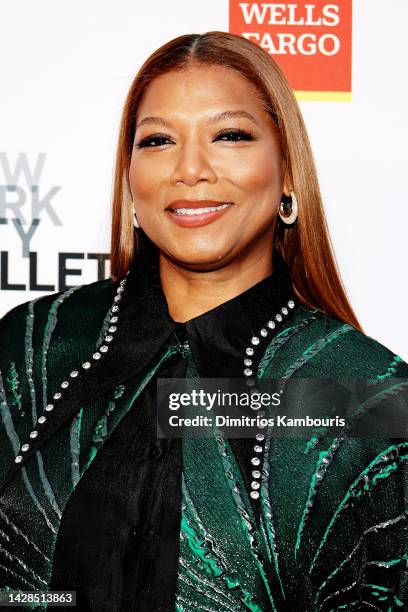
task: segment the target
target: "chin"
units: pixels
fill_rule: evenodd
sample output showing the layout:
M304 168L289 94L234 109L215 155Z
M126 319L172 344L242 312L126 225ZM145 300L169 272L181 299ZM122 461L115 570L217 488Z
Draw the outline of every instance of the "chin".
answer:
M203 271L216 269L224 266L229 261L228 254L229 253L228 249L217 249L209 250L208 248L204 249L193 248L191 249L184 249L179 252L169 252L169 257L176 263L181 266L196 270L203 270Z

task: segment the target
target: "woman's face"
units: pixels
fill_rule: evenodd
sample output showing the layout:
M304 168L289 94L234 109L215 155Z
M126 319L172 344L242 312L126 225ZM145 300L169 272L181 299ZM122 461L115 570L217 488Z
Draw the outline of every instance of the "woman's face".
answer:
M181 72L170 72L156 78L146 90L139 107L129 175L132 196L140 226L161 253L180 265L199 270L209 270L221 267L235 259L253 255L260 256L262 249L270 251L274 240L276 216L284 186L283 166L277 131L269 114L264 110L252 84L239 74L230 69L218 66L191 67ZM198 204L197 200L207 200L199 204L201 208L224 206L220 212L199 211L193 217L181 209L192 208L192 201ZM169 211L167 207L178 200L189 200L173 204L181 214Z

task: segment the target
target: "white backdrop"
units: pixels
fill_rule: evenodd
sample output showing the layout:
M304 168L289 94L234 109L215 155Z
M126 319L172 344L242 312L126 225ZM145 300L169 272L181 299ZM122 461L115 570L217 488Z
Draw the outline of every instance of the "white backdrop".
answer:
M2 33L0 47L2 86L0 122L0 217L8 220L0 224L0 245L3 282L7 271L9 283L24 285L26 289L0 290L0 316L17 304L52 291L29 291L29 259L23 256L22 233L33 232L28 249L38 253L37 283L58 287L58 253L78 253L78 259L67 259L66 268L76 268L80 274L66 276L68 286L97 281L97 262L87 255L109 252L110 210L114 161L120 113L128 88L141 63L156 48L173 37L186 33L228 29L228 4L226 0L136 2L128 0L53 1L3 0L1 5ZM408 91L405 63L408 51L406 28L408 9L407 0L395 0L387 6L382 0L354 0L353 29L352 102L300 101L314 150L329 224L338 262L349 296L365 332L408 361L407 223L408 219L406 190L408 123L405 110ZM30 228L32 217L40 216L40 225ZM3 213L6 203L14 203L18 206Z

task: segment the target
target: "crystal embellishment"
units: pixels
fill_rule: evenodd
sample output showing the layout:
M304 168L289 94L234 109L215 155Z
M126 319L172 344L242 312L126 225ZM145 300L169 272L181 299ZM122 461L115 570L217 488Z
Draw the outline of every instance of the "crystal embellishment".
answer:
M118 313L119 309L118 304L122 298L122 294L124 291L127 278L123 278L119 283L110 311L112 313ZM112 342L114 338L113 334L117 332L117 325L113 325L118 322L118 316L116 314L110 317L110 325L108 329L109 334L104 337L104 342L108 343ZM75 379L79 377L82 370L88 371L92 367L92 362L88 360L83 362L81 368L83 370L77 369L72 370L69 375L69 379ZM102 344L94 354L93 352L92 359L97 362L107 352L109 348L107 344ZM26 453L30 447L29 443L24 443L14 460L17 465L23 461L23 455L20 453ZM65 390L70 386L69 380L65 379L60 383L60 389ZM48 414L54 410L54 403L48 403L44 409ZM37 425L43 425L47 419L45 415L42 415L38 418ZM62 396L62 391L56 391L53 396L53 400L59 400ZM30 439L35 439L38 435L38 430L34 429L29 435ZM128 270L127 277L130 272Z
M259 336L265 338L268 334L268 329L276 329L276 323L282 323L283 317L289 314L289 309L295 308L295 302L291 298L280 310L273 318L267 321L265 326L260 329ZM262 455L264 450L262 444L265 440L265 436L262 432L258 432L255 437L256 443L253 448L255 455L251 457L251 465L257 467L261 465L261 459L258 455ZM258 480L251 481L251 490L249 494L253 500L258 500L260 496L258 490L261 486ZM244 365L246 366L243 372L244 376L249 377L253 375L253 370L247 366L253 366L252 360L244 357ZM260 343L260 337L254 335L251 339L251 344L257 347ZM255 480L261 478L261 470L252 470L252 476ZM251 347L247 347L245 353L249 356L254 356L254 349ZM254 378L247 378L246 383L252 386L255 384ZM265 411L258 411L258 416L265 416ZM252 406L253 410L259 410L259 407ZM256 392L256 389L252 389L251 392ZM261 428L261 423L258 427Z

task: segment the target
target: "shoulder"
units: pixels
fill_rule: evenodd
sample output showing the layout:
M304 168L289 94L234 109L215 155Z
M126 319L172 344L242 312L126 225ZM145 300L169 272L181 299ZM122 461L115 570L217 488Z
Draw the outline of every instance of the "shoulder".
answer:
M27 337L31 336L33 347L46 341L47 332L51 337L56 330L58 338L71 337L79 334L94 335L96 330L101 326L114 297L116 285L110 278L88 284L76 286L65 291L57 292L21 303L10 310L0 320L0 362L7 355L8 360L16 359L27 347Z
M397 354L374 338L335 318L319 311L300 305L289 324L282 331L278 340L280 357L284 370L289 370L299 376L312 377L408 377L408 364Z

